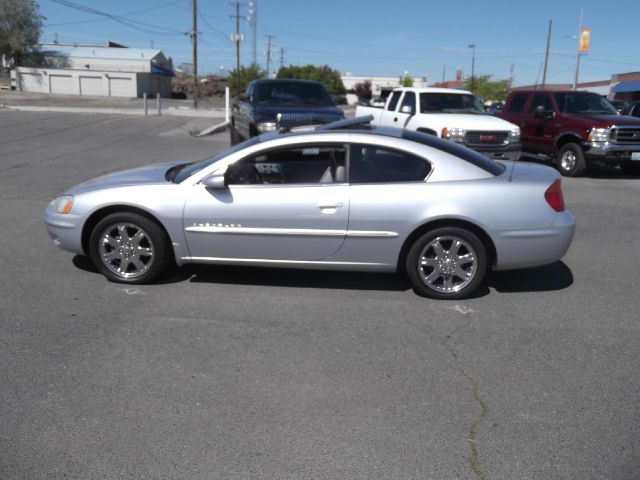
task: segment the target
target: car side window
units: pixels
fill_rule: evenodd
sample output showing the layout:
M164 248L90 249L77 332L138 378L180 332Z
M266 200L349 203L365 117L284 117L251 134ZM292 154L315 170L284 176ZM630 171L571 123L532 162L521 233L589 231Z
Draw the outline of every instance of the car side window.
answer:
M342 183L346 181L345 176L346 148L341 145L305 145L271 150L254 155L241 160L229 166L225 175L226 185L232 185L249 184L253 185L278 184L315 184Z
M535 110L538 106L543 106L544 111L553 111L553 107L549 95L545 94L535 94L528 111L528 114L533 115Z
M395 111L397 105L399 100L402 93L401 91L396 91L391 94L391 98L388 103L387 110L391 111Z
M409 153L383 147L358 144L351 145L349 165L349 179L351 184L366 183L387 183L424 181L431 169L431 164L425 159Z
M528 95L527 93L516 93L513 97L509 106L507 110L508 113L521 113L522 111Z
M416 108L416 96L414 92L405 92L401 105L401 109L404 107L409 107L411 112L415 114Z

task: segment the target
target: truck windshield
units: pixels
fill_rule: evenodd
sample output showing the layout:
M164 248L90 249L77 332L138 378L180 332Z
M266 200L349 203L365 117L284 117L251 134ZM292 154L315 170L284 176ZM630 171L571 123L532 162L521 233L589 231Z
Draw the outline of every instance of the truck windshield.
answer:
M307 104L329 106L333 105L329 96L325 89L319 85L301 83L279 82L271 82L262 84L256 86L255 99L258 104Z
M586 92L559 92L554 94L554 98L560 112L564 114L611 114L616 115L618 113L614 106L606 99L598 94Z
M428 92L420 94L420 112L424 114L439 113L454 113L477 114L482 115L486 114L481 100L471 94L443 93Z

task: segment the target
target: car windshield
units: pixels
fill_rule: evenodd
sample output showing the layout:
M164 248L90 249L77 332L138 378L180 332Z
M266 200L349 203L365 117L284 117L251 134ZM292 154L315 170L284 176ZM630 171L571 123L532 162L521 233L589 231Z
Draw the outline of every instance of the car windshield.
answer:
M255 101L260 104L307 104L329 106L333 105L329 96L326 91L322 86L310 83L269 82L256 85L255 97Z
M221 152L214 156L196 163L186 163L171 168L167 173L167 180L171 181L174 183L180 183L199 171L228 156L236 152L249 146L254 145L260 142L259 137L252 137L246 141Z
M606 99L598 94L586 92L559 92L554 94L554 98L560 112L564 114L618 114L616 108Z
M481 100L473 95L469 94L455 93L443 93L429 92L420 94L420 112L424 114L441 113L459 113L485 115L486 113Z

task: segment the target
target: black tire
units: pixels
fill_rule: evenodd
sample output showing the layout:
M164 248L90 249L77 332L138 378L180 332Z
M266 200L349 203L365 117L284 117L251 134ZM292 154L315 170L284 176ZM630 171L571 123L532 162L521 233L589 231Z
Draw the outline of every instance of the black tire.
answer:
M169 251L170 247L168 237L159 225L153 221L139 214L130 212L122 212L108 215L99 222L92 231L89 243L89 251L90 257L95 267L111 281L119 283L136 284L148 283L162 273L169 263Z
M621 164L620 167L621 171L626 175L631 176L640 176L640 164L626 163L625 164Z
M558 153L556 161L556 167L561 174L561 175L569 177L575 177L582 176L586 169L586 164L583 151L579 145L575 143L568 143L561 147Z
M469 296L480 286L484 279L488 265L486 248L476 235L465 229L457 227L441 227L433 230L419 237L411 247L408 253L406 263L406 271L414 289L418 294L435 299L461 299Z
M241 137L235 128L233 122L232 122L229 127L230 133L230 140L231 146L234 146L242 142L242 138Z

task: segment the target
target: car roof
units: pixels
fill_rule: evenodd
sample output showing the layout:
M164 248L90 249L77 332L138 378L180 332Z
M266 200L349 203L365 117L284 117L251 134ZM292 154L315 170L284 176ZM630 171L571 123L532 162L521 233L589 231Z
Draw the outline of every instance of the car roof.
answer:
M261 84L278 83L292 83L305 84L320 85L320 83L315 81L299 79L281 78L274 78L272 79L258 79L251 82L255 85Z
M280 138L289 138L297 136L319 135L341 133L367 135L401 139L422 144L458 157L482 169L495 175L502 173L502 167L498 166L496 162L472 150L436 136L414 131L391 127L371 125L368 121L372 120L369 116L346 119L328 124L315 126L302 127L291 130L284 130L266 133L257 137L259 142L268 141Z
M462 94L472 94L472 92L468 90L464 89L450 88L428 87L398 87L393 90L394 92L399 91L408 91L418 93L439 93Z

